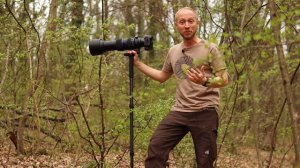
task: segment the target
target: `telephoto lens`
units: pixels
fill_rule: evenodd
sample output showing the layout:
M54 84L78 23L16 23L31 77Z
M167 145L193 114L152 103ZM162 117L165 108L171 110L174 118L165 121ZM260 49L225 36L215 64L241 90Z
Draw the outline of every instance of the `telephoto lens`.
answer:
M89 41L89 47L88 45L89 53L94 56L96 55L100 55L107 51L111 51L116 50L120 51L129 50L139 49L143 47L146 49L144 50L152 50L153 48L153 37L151 36L146 36L143 38L139 38L139 37L124 39L120 39L109 41L105 41L101 39L93 39Z

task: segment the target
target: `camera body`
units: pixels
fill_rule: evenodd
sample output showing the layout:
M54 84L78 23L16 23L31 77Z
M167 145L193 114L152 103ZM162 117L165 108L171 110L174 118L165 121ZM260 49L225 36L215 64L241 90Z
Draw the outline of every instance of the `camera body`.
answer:
M91 55L100 55L107 51L118 50L118 51L131 50L138 49L144 47L146 51L147 50L152 50L153 48L153 37L151 36L146 36L143 38L136 37L132 38L124 39L119 39L111 41L105 41L101 39L93 39L89 41L89 51Z

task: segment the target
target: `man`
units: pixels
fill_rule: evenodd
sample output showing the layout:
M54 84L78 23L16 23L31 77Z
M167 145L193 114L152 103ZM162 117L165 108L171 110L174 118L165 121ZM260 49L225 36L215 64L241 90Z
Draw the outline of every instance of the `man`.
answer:
M148 155L145 161L145 168L166 168L168 157L170 152L189 131L192 135L196 156L197 168L208 168L213 167L213 163L216 157L216 144L218 124L219 90L218 88L228 84L228 77L225 64L218 50L215 45L203 40L196 36L199 24L197 17L197 13L192 9L188 7L183 7L175 14L175 25L177 30L183 38L182 42L170 48L164 64L162 70L158 70L150 67L140 61L135 51L129 51L129 53L134 54L134 63L137 68L146 75L162 83L169 79L173 73L179 82L176 92L176 101L169 114L161 122L155 131L150 141L148 149ZM188 68L184 73L184 65Z

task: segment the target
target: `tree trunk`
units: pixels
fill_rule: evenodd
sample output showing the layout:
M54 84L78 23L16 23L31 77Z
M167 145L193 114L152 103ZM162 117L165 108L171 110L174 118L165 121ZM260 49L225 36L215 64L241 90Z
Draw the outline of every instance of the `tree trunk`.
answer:
M1 75L0 89L0 93L2 92L2 88L4 85L4 83L6 80L7 75L8 71L8 66L10 54L10 52L11 46L10 48L11 43L9 41L6 48L6 55L4 69Z
M287 104L291 119L293 138L294 147L295 153L295 165L296 167L300 166L300 149L299 134L299 130L297 122L298 120L298 116L294 107L293 91L292 88L290 81L290 77L288 71L287 64L285 60L284 50L283 49L280 29L281 31L281 23L280 16L277 10L277 6L274 0L269 0L268 8L269 8L271 15L271 26L274 37L276 41L276 48L281 74L281 75L283 82L284 92L287 99Z
M43 40L40 47L39 52L37 56L38 57L37 68L36 79L33 81L30 80L27 85L26 88L27 91L23 99L22 110L24 113L21 119L20 119L17 131L17 149L18 153L25 154L24 139L25 127L29 114L28 103L31 97L33 97L34 93L35 93L46 74L46 53L49 46L49 42L47 39L46 35L47 31L54 31L56 27L56 25L54 21L56 17L56 13L57 9L56 0L52 0L50 6L49 16L48 19L46 31L45 31ZM27 38L26 36L26 42L28 39Z
M103 57L101 57L102 58L99 58L98 74L98 78L99 100L99 104L101 127L101 145L98 145L98 147L100 151L100 167L103 168L104 168L105 164L105 154L107 149L106 148L106 143L105 138L106 140L106 133L105 135L106 130L105 117L105 111L104 104L103 89L102 82L101 82L103 79L102 73ZM103 25L106 25L108 17L108 1L106 0L102 0L102 21ZM103 27L103 32L102 37L105 41L107 36L107 34L106 33L108 28L107 27ZM100 21L99 19L98 22Z
M73 0L72 9L72 18L71 25L73 25L77 27L78 28L80 28L84 20L83 11L83 0Z

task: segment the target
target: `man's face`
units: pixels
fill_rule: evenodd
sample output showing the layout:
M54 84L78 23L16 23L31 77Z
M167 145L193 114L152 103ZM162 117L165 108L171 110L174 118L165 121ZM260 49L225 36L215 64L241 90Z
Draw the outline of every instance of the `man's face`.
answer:
M185 40L189 40L194 38L197 30L198 28L198 22L196 18L196 16L194 12L190 10L185 9L183 10L178 12L177 15L176 22L175 24L177 29L183 38Z

